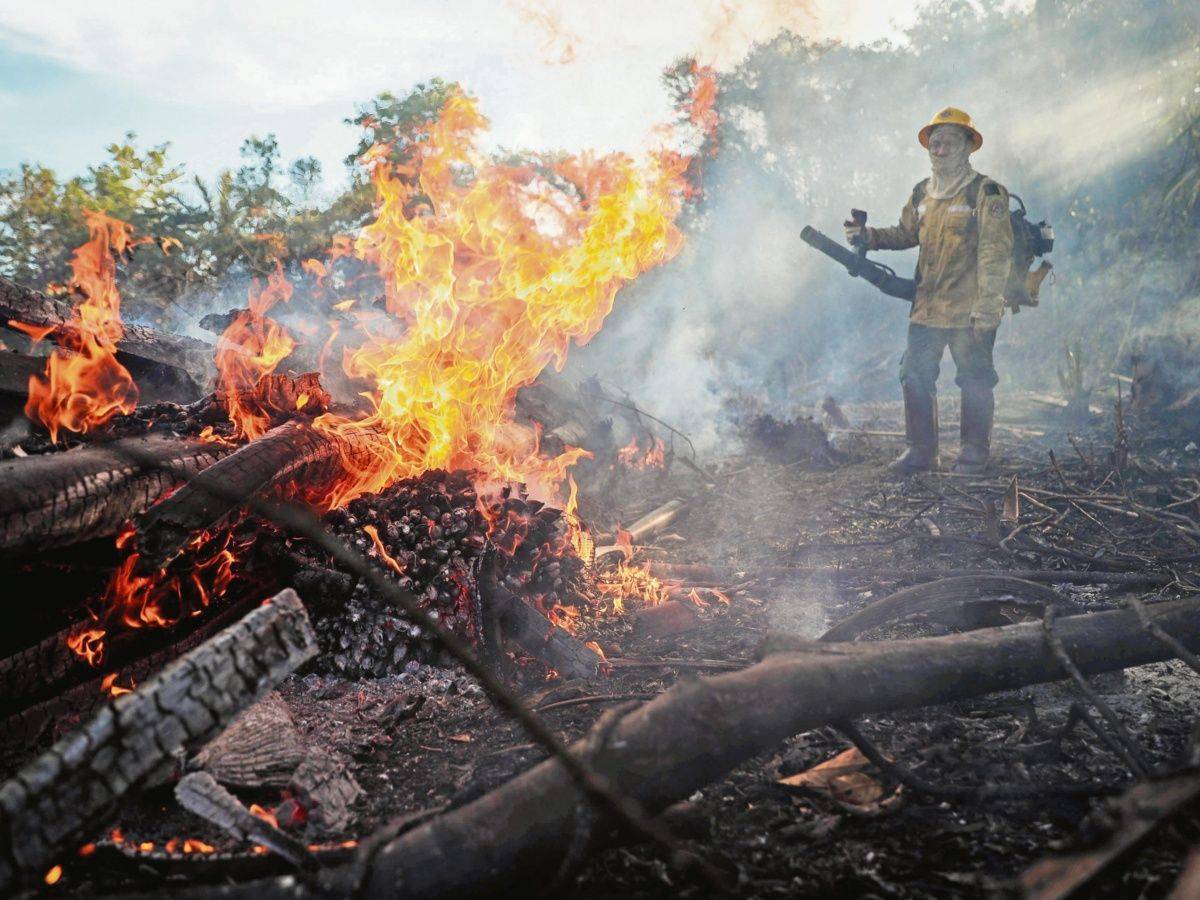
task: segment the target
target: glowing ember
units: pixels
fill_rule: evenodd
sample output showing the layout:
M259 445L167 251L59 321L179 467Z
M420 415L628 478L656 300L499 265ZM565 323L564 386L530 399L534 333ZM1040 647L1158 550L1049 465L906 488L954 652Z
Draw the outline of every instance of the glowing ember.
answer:
M55 865L44 875L44 881L46 885L55 885L61 878L63 873L63 869L61 865Z
M126 254L146 239L133 239L130 226L95 210L84 212L90 240L75 251L71 261L73 291L83 297L73 310L71 323L59 331L59 347L49 356L44 376L31 375L25 413L32 420L42 423L56 441L60 430L83 433L104 424L116 414L133 412L139 393L128 370L116 360L117 344L125 336L120 314L120 295L115 283L116 257Z

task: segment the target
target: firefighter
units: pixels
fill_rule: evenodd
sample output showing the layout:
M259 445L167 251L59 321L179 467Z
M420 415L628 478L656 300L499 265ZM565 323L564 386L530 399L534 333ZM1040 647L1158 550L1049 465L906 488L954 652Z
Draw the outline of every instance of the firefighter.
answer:
M929 151L931 175L916 186L896 226L884 228L859 227L847 222L846 235L852 246L864 243L871 249L903 250L919 245L917 284L900 371L905 410L906 450L889 468L902 475L931 470L938 467L937 380L944 351L948 345L956 367L956 380L961 392L961 442L955 473L978 474L984 470L989 454L994 408L993 390L998 380L993 363L993 348L1005 301L1004 292L1011 263L1013 238L1007 190L997 182L973 170L968 157L984 142L966 111L947 106L918 132L918 141Z

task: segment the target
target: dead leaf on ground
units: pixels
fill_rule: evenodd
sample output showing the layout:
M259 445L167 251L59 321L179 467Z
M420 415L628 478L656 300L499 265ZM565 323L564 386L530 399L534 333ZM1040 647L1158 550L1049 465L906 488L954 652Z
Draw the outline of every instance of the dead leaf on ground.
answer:
M804 788L826 795L839 802L867 814L876 814L892 807L898 798L898 792L887 795L881 783L862 770L871 763L856 747L851 747L836 756L800 773L780 779L777 783L790 787Z

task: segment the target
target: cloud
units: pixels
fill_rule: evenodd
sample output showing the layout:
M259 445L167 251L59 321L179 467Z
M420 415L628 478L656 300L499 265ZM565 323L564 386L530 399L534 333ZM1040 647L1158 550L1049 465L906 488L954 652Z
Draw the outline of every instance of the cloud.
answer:
M670 114L658 77L665 66L681 55L697 53L724 65L739 58L754 40L766 39L785 26L821 33L833 30L872 38L890 30L882 11L862 19L863 0L811 8L791 0L748 0L735 4L717 0L610 0L602 5L582 0L459 1L449 5L431 0L363 0L337 8L310 0L178 4L147 0L124 0L118 10L86 0L57 0L53 3L6 4L0 10L0 43L45 57L60 65L149 98L211 114L302 111L337 103L347 116L355 104L385 89L403 91L416 82L436 75L461 81L480 96L495 125L495 141L508 146L638 149L650 129ZM143 128L140 122L121 122L115 128ZM877 10L897 7L875 3Z

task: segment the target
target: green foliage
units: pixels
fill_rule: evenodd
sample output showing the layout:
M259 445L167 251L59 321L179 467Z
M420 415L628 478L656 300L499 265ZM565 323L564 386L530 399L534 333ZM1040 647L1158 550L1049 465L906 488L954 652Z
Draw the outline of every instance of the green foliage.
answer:
M376 144L390 147L389 154L392 161L403 164L410 162L411 152L415 143L428 135L427 126L438 118L441 110L449 98L462 92L457 82L447 82L435 77L428 83L419 83L402 99L389 92L383 92L368 103L360 105L355 116L344 121L363 129L363 135L354 153L346 158L347 164L353 164Z

